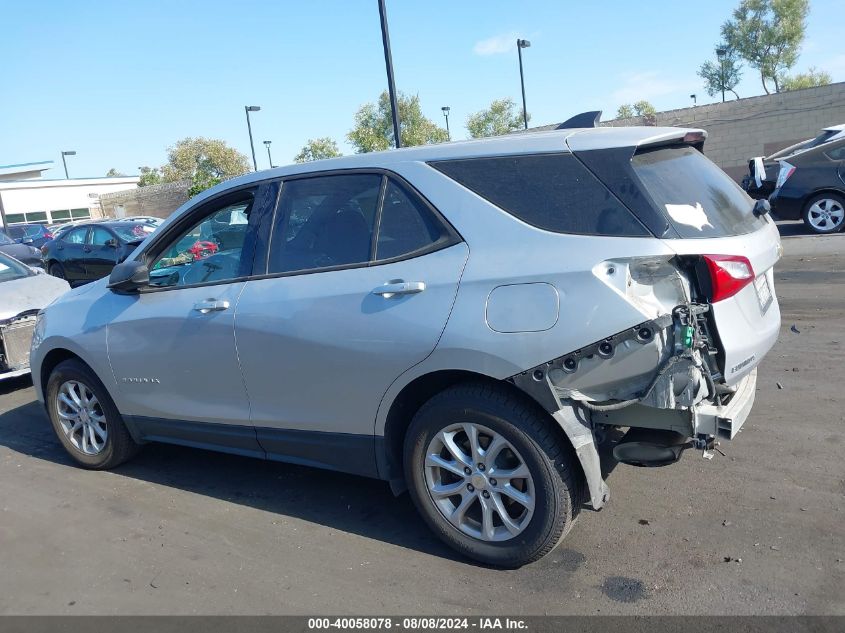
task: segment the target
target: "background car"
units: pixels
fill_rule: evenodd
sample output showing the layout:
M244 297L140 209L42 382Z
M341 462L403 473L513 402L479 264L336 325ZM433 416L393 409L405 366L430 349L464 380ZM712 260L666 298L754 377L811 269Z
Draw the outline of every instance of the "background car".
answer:
M42 268L41 252L39 249L27 244L19 243L12 239L4 232L0 230L0 252L15 258L27 265L38 268Z
M820 134L813 138L785 148L767 157L761 157L765 173L761 178L759 187L756 182L756 159L750 159L748 164L749 172L743 179L742 186L750 196L756 199L767 199L775 190L780 167L779 161L824 144L845 139L845 124L823 128Z
M50 277L38 269L34 269L5 254L0 253L0 380L24 374L29 372L29 350L37 313L70 288L67 282Z
M53 239L53 234L46 225L34 223L32 224L19 224L10 226L5 229L6 234L12 239L19 243L26 244L38 248L48 241Z
M157 227L163 223L164 219L153 216L129 216L131 217L121 218L122 222L123 221L143 222Z
M775 190L769 198L773 215L779 219L788 220L802 219L809 230L818 234L827 234L841 231L845 225L845 137L778 160L779 168Z
M107 276L115 265L123 261L155 228L148 224L140 222L115 221L109 222L89 223L73 227L59 234L57 238L45 244L39 253L43 261L45 269L53 276L68 280L73 285L95 280Z

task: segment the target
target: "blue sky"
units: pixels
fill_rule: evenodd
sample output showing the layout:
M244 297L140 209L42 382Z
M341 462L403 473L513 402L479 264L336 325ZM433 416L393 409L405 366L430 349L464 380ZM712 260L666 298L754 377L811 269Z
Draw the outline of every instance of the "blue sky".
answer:
M43 0L5 4L3 9L2 94L0 101L0 164L54 159L57 166L48 177L61 177L61 149L79 152L68 160L71 176L102 176L111 166L131 175L142 165L158 165L166 161L166 147L188 135L220 138L249 155L243 105L261 105L252 120L260 169L268 166L263 140L272 140L274 164L287 164L309 137L332 136L350 153L345 137L359 105L375 100L386 84L376 0L179 0L138 2ZM701 103L711 102L695 72L719 38L719 28L739 0L585 2L497 0L387 0L398 90L419 94L425 114L442 124L441 105L451 106L452 138L465 138L465 118L498 97L520 98L515 38L531 39L532 47L524 52L527 100L533 124L557 123L582 110L603 109L609 119L621 103L647 98L660 110L688 106L693 92ZM812 0L806 41L794 73L814 66L829 71L835 81L845 81L845 49L841 35L843 0ZM763 93L753 69L746 68L738 93L743 97Z

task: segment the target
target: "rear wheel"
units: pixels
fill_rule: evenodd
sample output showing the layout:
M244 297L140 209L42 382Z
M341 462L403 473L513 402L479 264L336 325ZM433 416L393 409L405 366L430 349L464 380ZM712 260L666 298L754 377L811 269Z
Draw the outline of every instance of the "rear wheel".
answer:
M469 558L500 567L517 567L537 560L552 550L568 532L577 513L578 480L571 464L571 454L540 411L520 398L490 385L468 384L450 388L431 399L414 417L405 439L405 473L412 499L429 527L446 543Z
M47 384L46 395L48 412L56 435L71 457L84 467L92 469L107 469L115 467L135 455L140 446L132 439L114 403L103 385L93 372L82 362L72 359L60 363L51 374Z
M822 193L808 200L803 213L803 219L808 228L812 231L819 234L828 234L841 230L845 221L845 198L833 193Z

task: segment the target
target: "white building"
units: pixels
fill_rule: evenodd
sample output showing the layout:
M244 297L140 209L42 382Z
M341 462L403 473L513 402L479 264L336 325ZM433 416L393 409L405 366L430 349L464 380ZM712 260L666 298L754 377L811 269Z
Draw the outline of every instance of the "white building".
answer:
M42 179L43 172L53 167L52 160L42 162L0 166L0 226L22 223L38 223L51 224L81 219L102 217L99 195L137 188L139 176L72 179Z

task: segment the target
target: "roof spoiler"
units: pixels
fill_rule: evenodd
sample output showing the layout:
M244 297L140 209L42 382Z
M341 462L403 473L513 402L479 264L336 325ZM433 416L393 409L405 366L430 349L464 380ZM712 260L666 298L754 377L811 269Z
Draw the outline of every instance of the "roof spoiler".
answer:
M602 111L589 111L575 115L564 122L558 125L555 129L559 130L563 129L584 128L592 128L599 127L599 122L601 117Z

